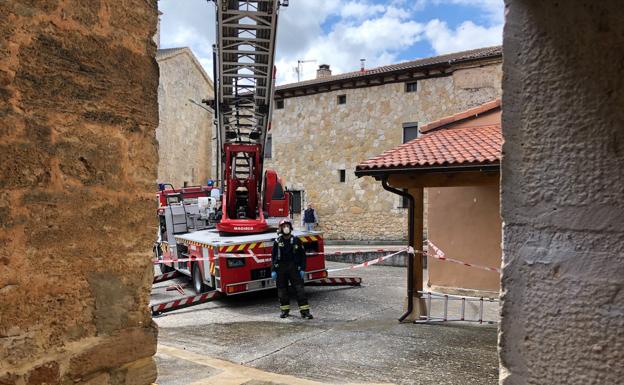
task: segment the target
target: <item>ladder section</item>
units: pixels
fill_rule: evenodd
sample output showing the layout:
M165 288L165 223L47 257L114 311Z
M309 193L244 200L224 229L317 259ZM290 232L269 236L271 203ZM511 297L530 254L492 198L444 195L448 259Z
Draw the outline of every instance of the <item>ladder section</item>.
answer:
M217 94L219 110L217 122L219 132L224 144L232 143L241 144L259 144L263 153L271 112L271 102L274 84L274 60L277 18L280 2L276 0L216 0L217 14Z

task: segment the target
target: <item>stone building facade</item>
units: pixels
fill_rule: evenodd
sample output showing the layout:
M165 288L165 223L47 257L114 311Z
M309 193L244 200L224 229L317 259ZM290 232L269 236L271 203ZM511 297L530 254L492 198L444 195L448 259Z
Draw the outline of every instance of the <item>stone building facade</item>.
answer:
M213 83L189 48L159 49L156 56L160 71L160 78L158 90L159 108L159 124L156 134L159 146L158 181L180 187L185 184L192 185L205 184L213 175L214 162L213 157L214 152L212 139L213 127L212 113L200 104L202 100L212 98L213 92Z
M0 384L150 384L156 379L155 353L157 330L148 310L153 268L150 250L154 232L147 224L154 223L157 145L153 135L158 124L156 47L151 38L156 29L157 9L155 0L125 0L116 6L100 1L43 1L3 1L0 8L0 203Z
M400 197L386 191L377 183L369 178L356 179L353 171L358 163L403 143L405 133L410 134L410 128L483 104L501 95L501 47L490 47L377 68L359 72L328 76L326 67L322 69L322 76L316 79L277 87L271 139L271 159L267 159L267 166L276 169L290 190L302 191L303 201L314 203L320 218L320 228L329 240L402 240L407 232L406 209Z

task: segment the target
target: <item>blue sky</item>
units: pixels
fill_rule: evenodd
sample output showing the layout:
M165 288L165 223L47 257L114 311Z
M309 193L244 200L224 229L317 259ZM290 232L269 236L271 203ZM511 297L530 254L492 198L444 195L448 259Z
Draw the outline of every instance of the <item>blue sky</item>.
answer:
M452 52L500 44L502 40L502 28L504 17L503 0L290 0L290 6L281 10L278 31L276 64L279 84L290 83L297 80L297 60L317 60L303 65L302 80L314 77L317 64L329 64L334 74L358 70L360 65L360 58L366 58L366 64L368 68ZM161 48L189 46L212 76L212 46L215 34L214 15L214 4L205 0L159 0L159 7L163 14L161 18Z

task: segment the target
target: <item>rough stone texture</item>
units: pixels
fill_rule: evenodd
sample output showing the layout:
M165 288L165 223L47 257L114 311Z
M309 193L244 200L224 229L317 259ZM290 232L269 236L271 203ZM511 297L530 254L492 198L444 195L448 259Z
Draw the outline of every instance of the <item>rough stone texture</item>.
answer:
M508 1L507 20L504 35L503 131L505 139L502 172L502 213L504 225L504 252L502 320L499 347L501 362L501 384L620 384L624 376L624 192L624 76L624 10L621 1Z
M158 93L159 105L159 125L156 134L159 144L159 155L158 178L159 182L171 183L176 187L182 187L185 181L190 185L204 184L213 175L212 144L213 125L212 114L189 101L189 99L201 104L202 99L212 98L214 86L189 48L181 48L173 50L159 50L157 57L160 73Z
M395 83L356 89L340 90L284 99L284 108L274 110L272 131L273 157L266 166L275 168L284 179L288 188L305 191L307 201L313 202L318 212L322 230L328 239L371 240L402 240L407 232L407 210L401 207L401 198L384 190L373 178L356 178L353 171L358 163L402 143L403 139L403 123L417 122L421 125L439 118L476 106L501 96L501 64L491 64L482 67L461 69L448 76L419 80L417 92L406 93L404 83ZM337 95L347 94L346 105L337 105ZM339 181L339 169L346 169L346 184Z
M154 132L158 122L157 99L158 73L152 36L156 28L157 13L156 1L126 0L116 2L63 0L0 1L0 216L0 384L66 384L70 383L117 384L151 383L156 375L153 358L157 333L147 309L152 268L149 251L156 204L153 194L156 171L157 150Z

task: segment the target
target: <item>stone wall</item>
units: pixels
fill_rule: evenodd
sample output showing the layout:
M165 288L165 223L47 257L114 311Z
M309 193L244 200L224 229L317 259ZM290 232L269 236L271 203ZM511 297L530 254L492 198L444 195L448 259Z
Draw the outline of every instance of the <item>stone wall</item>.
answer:
M327 239L373 240L396 240L405 238L407 231L407 210L401 207L401 198L384 190L380 183L369 177L357 179L354 174L355 166L360 162L401 144L403 140L403 123L418 122L420 126L436 119L474 107L499 97L501 93L501 64L492 64L487 66L461 69L448 76L419 80L417 92L405 93L405 83L394 83L370 87L326 92L284 99L284 108L274 110L272 131L273 157L266 166L275 168L284 179L288 188L305 191L306 200L314 203L320 218L321 228ZM337 95L347 95L346 105L337 105ZM346 183L340 183L339 169L346 170Z
M191 52L188 48L175 49L173 53L161 55L159 50L158 61L160 72L160 79L158 91L159 105L159 124L156 134L159 144L159 155L158 178L159 182L171 183L176 187L182 187L185 181L190 185L197 185L204 184L214 174L213 170L212 149L213 143L212 139L213 127L212 114L189 100L201 103L202 99L212 98L213 92L212 82L203 71Z
M502 194L503 237L502 313L500 334L501 384L617 384L624 378L624 209L624 79L624 10L621 1L515 1L507 0L507 21L504 33L503 131Z
M154 196L157 150L154 132L158 122L157 99L158 74L153 40L157 17L156 1L122 0L117 2L61 0L2 1L0 8L0 157L0 357L0 384L149 384L156 378L156 369L152 356L155 352L157 331L147 310L152 274L150 248L156 203Z

